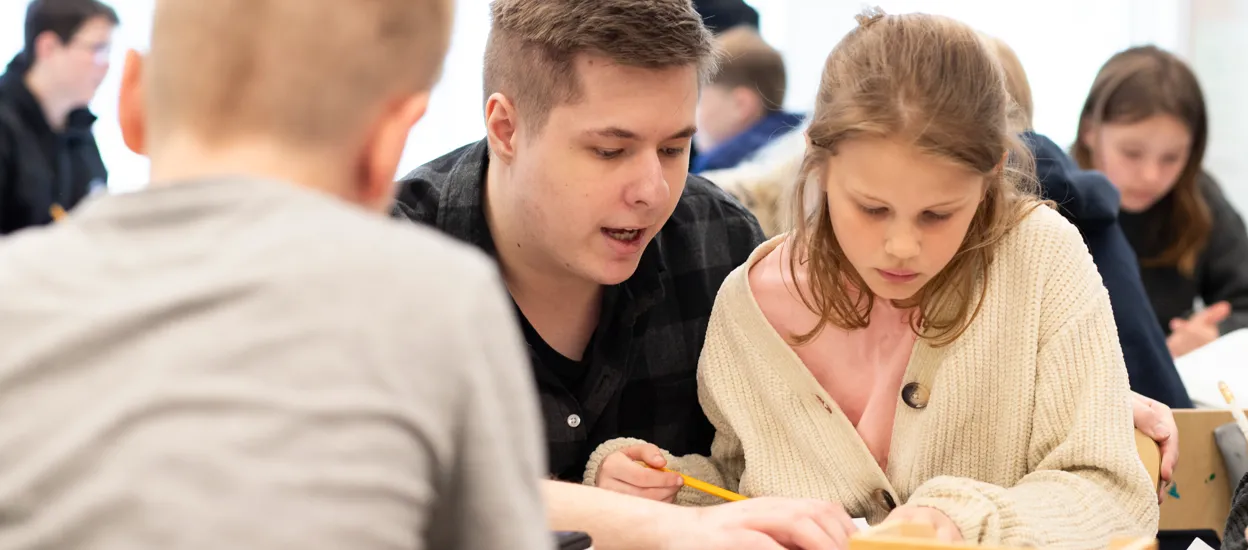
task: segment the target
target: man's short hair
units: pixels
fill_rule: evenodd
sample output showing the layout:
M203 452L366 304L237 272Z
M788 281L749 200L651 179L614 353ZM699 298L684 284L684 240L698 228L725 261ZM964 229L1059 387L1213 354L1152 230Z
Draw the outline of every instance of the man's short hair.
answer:
M697 65L703 81L714 71L715 57L712 37L689 0L494 0L492 4L492 25L485 56L484 85L486 98L495 93L503 93L524 112L524 125L533 130L541 128L553 107L578 100L581 92L574 65L578 54L599 54L621 65L653 69Z
M157 0L150 52L146 66L148 121L154 140L174 129L187 129L209 145L249 136L277 137L295 147L333 148L364 131L389 99L430 89L438 79L449 41L452 7L451 0Z
M783 58L779 52L766 43L756 31L748 27L736 27L721 34L717 39L720 52L720 69L711 80L713 84L731 88L744 87L754 90L761 98L768 113L781 111L784 102L787 84L786 71Z
M24 50L33 56L36 38L45 32L51 31L64 43L69 43L85 23L93 19L101 17L107 20L115 26L120 24L120 20L114 9L98 0L32 0L27 7L24 32Z

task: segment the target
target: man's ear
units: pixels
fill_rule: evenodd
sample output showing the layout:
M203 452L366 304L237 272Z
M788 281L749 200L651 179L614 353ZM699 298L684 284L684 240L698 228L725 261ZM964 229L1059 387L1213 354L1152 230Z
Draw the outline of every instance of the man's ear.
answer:
M487 100L485 111L487 138L491 153L504 163L510 163L514 157L519 136L519 118L515 105L511 100L501 93L494 93Z
M55 32L49 30L41 33L36 37L33 43L33 53L34 57L31 61L36 61L44 59L57 48L64 46L63 42Z
M127 51L121 78L121 85L119 94L118 115L123 141L130 150L139 155L147 155L146 142L147 132L145 96L143 82L143 55L132 49Z
M378 121L367 144L366 153L362 167L363 173L359 183L364 187L356 191L361 195L359 201L371 209L386 211L391 207L394 199L394 180L412 128L426 113L430 96L430 91L425 91L394 102Z
M743 86L738 86L733 89L731 93L732 101L736 112L741 121L751 121L765 115L767 111L767 107L762 97L756 90Z

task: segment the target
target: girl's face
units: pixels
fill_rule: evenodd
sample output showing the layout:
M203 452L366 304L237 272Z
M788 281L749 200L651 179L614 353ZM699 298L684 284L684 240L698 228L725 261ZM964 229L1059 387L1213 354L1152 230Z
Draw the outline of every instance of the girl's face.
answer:
M1104 173L1121 194L1121 208L1128 212L1140 212L1146 210L1166 195L1175 185L1189 158L1193 135L1185 123L1173 115L1158 114L1134 123L1106 123L1085 133L1081 138L1092 154L1094 168Z
M985 192L986 177L952 161L930 155L905 142L878 138L862 138L838 144L838 153L830 157L825 174L828 206L833 229L847 258L874 294L884 299L901 300L912 297L950 262L959 249Z

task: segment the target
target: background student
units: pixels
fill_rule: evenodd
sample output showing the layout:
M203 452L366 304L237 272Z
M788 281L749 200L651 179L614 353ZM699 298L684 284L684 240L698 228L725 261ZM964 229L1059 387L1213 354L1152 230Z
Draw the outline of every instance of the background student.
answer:
M1199 83L1189 67L1174 55L1152 46L1131 48L1112 57L1100 70L1083 107L1073 157L1083 168L1100 170L1121 193L1120 224L1140 260L1142 279L1173 356L1179 357L1216 339L1221 334L1248 326L1248 236L1242 218L1228 202L1215 180L1201 168L1208 139L1207 111ZM1194 300L1199 299L1208 307L1194 312Z
M71 209L90 193L107 185L107 173L91 129L96 119L87 107L108 71L112 36L120 20L114 10L98 0L33 0L26 10L24 48L10 63L0 79L0 236L30 226L50 223L57 212Z
M753 28L739 26L716 37L721 56L717 73L703 89L698 104L698 132L694 137L700 151L693 160L692 173L729 169L749 159L769 143L802 126L804 115L783 111L783 105L787 84L784 62L780 53L766 43Z
M425 229L386 219L394 194L393 175L412 126L422 116L448 46L451 7L445 0L300 1L278 0L162 0L156 4L150 55L130 54L123 77L119 112L127 145L151 158L151 188L133 194L96 196L52 227L28 229L0 242L0 483L0 547L111 550L142 548L285 550L551 549L537 482L545 467L532 380L495 267L477 252Z

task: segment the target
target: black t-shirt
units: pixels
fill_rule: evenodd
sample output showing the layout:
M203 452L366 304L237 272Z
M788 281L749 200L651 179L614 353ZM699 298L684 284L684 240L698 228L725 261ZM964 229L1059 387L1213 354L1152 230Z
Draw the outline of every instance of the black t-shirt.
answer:
M517 307L517 313L519 317L526 342L541 364L555 375L563 385L574 393L579 394L584 384L589 365L584 358L578 361L567 357L550 346L541 336ZM592 349L593 341L592 337L585 349Z

